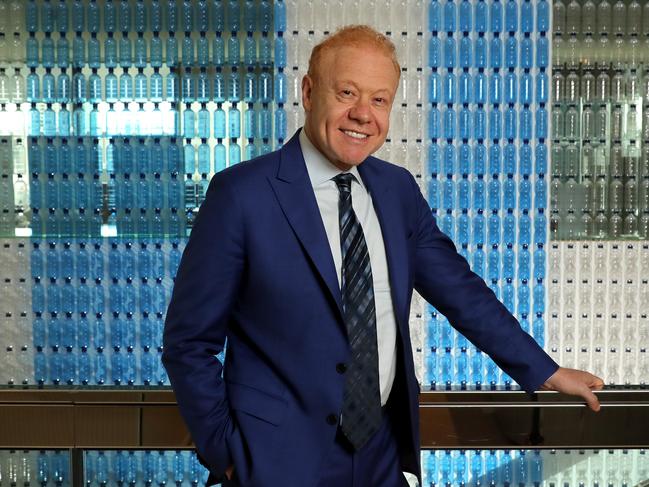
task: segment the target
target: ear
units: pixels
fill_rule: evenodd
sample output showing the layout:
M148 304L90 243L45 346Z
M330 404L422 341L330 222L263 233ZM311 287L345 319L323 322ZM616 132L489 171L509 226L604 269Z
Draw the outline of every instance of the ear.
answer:
M301 86L302 90L302 101L303 107L306 112L310 111L312 103L311 100L312 100L313 82L312 78L307 74L303 77Z

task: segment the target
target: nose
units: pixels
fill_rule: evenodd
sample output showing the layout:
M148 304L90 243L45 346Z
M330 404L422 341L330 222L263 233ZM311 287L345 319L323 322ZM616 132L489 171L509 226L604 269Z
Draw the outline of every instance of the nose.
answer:
M358 100L349 111L349 118L359 123L364 124L370 122L371 118L370 106L369 101L363 98L359 98Z

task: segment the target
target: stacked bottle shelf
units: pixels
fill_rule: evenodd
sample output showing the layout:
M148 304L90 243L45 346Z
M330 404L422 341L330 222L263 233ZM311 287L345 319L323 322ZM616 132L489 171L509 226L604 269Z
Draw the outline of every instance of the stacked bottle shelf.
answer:
M549 34L549 2L481 1L474 3L463 1L432 1L429 5L429 27L431 34L429 46L428 200L441 229L453 239L459 251L511 312L516 315L524 329L543 346L545 301L547 173ZM447 320L433 307L427 315L426 369L425 384L434 387L510 387L513 383L492 361L451 328Z
M110 144L130 139L176 138L182 146L182 168L175 174L186 190L182 198L191 218L201 203L211 175L231 165L269 151L286 138L286 118L283 112L274 115L273 97L286 91L281 76L276 85L273 74L273 55L286 59L285 44L274 41L273 9L278 9L280 26L285 15L281 1L277 7L265 0L253 1L111 1L104 2L31 0L27 2L4 2L3 11L12 14L11 26L5 17L6 32L15 32L16 48L0 45L0 134L18 136L24 148L28 143L59 146L83 138L95 139L104 160L99 180L103 186L109 185L112 177L108 164ZM33 217L18 208L5 208L20 229ZM48 208L39 212L41 226L48 215ZM112 211L100 212L106 225ZM142 172L134 172L131 180L138 180ZM63 208L54 208L61 220ZM178 208L179 217L184 218L186 212ZM155 174L144 174L154 182ZM23 181L29 177L22 171ZM4 233L13 235L13 228Z
M84 453L84 482L86 486L119 485L144 486L173 484L177 486L189 485L194 486L206 483L208 472L199 462L194 452L188 451L132 451L95 451L89 450Z
M649 8L636 1L610 3L606 0L596 4L591 0L580 2L573 0L569 2L554 2L554 41L552 91L552 138L551 230L553 239L648 239L649 235L649 115L647 108L646 44L649 39Z
M30 451L7 450L9 451L0 451L0 478L4 484L19 487L34 485L67 487L72 485L70 477L71 469L69 452L64 450L52 450Z
M549 254L550 279L548 299L547 351L564 366L590 370L610 384L646 386L649 381L649 355L646 350L649 339L649 321L643 305L649 297L649 245L621 241L617 242L553 242Z
M649 478L649 458L644 450L490 450L436 450L422 453L423 485L431 487L479 486L558 487L584 486L588 485L599 486L638 485Z
M168 385L168 381L159 360L163 317L182 249L213 173L271 150L286 139L286 116L275 112L274 98L285 98L286 84L281 72L274 73L274 57L286 60L286 44L276 40L287 22L284 2L224 0L114 0L98 1L31 0L0 2L0 231L7 236L32 236L21 259L33 291L25 320L13 314L10 325L30 328L12 331L13 355L7 352L2 380L9 384Z

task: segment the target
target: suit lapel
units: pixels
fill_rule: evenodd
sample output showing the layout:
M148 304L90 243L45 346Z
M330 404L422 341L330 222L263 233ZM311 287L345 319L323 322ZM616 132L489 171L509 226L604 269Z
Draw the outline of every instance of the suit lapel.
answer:
M332 255L321 216L299 144L299 130L280 151L279 169L276 177L269 180L281 207L291 227L325 283L338 308L339 315L342 319L342 300Z
M406 304L408 262L405 236L403 235L402 224L403 216L398 213L399 204L398 195L390 186L390 178L383 176L373 158L369 158L357 167L359 172L371 196L373 205L377 215L381 229L387 259L389 278L395 314L400 322L403 317L406 321L400 325L406 326L407 321L407 317L404 313Z

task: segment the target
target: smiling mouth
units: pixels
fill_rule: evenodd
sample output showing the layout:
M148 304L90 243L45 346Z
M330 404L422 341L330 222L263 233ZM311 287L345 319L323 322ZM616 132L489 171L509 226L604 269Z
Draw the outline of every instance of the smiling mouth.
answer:
M362 140L367 139L370 135L350 130L341 129L342 132L346 135L358 140Z

